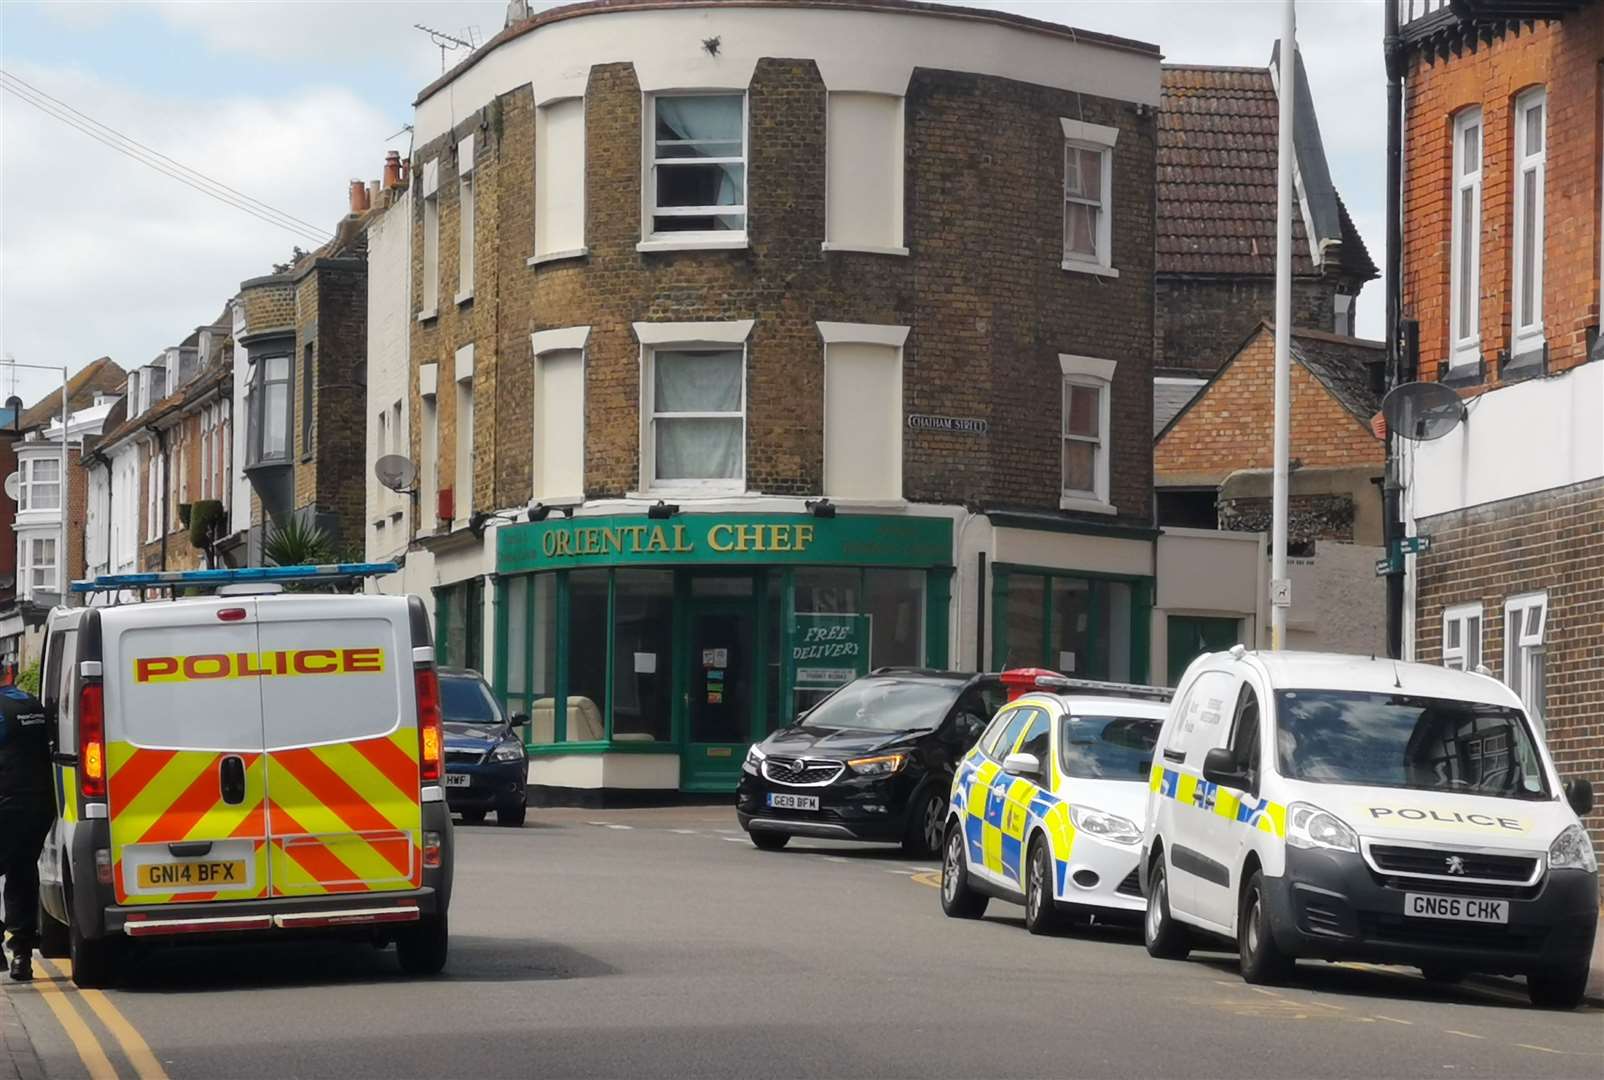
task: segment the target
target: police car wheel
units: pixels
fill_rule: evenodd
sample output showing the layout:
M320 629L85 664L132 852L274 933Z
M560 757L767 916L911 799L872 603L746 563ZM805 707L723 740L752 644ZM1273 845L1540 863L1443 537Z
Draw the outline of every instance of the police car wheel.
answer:
M973 889L968 883L964 849L965 841L962 829L956 823L948 828L944 848L940 895L943 912L950 917L972 919L982 917L988 905L989 898Z
M1055 905L1052 884L1052 868L1046 842L1039 835L1031 845L1026 874L1026 928L1033 934L1052 934L1065 928L1068 921Z
M942 789L929 791L911 818L902 846L905 854L915 857L931 857L937 855L942 849L943 827L949 800Z
M1161 853L1155 860L1150 874L1146 913L1144 919L1144 940L1148 952L1153 958L1183 960L1189 954L1191 946L1189 934L1173 917L1168 904L1167 881L1163 858Z
M1276 942L1271 929L1261 873L1255 870L1245 889L1238 924L1238 940L1241 975L1249 984L1278 985L1291 978L1296 960L1282 951Z
M1590 970L1585 966L1576 968L1529 974L1527 978L1529 997L1533 1005L1540 1008L1560 1010L1572 1010L1580 1006L1584 1000Z

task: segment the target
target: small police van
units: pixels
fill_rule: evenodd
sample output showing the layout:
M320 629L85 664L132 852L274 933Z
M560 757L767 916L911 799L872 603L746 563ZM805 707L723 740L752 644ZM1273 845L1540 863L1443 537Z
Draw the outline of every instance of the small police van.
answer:
M1525 975L1535 1005L1574 1008L1584 995L1599 906L1596 857L1580 819L1593 805L1589 780L1561 782L1543 740L1515 694L1490 676L1392 660L1317 654L1247 652L1241 646L1197 659L1184 675L1157 743L1142 857L1146 947L1155 957L1183 959L1198 936L1234 939L1245 981L1270 984L1290 978L1297 957L1416 965L1432 981L1452 981L1473 972Z
M310 933L357 935L397 946L401 967L411 973L437 973L447 960L452 833L441 784L443 753L438 688L426 612L417 597L283 594L279 582L359 576L394 570L387 564L123 574L73 586L77 591L217 588L216 595L54 609L48 619L40 694L53 727L58 816L41 858L42 952L71 957L73 980L83 987L108 984L130 942L146 939L190 941Z
M1035 689L1014 698L996 716L956 770L942 851L941 905L948 916L979 918L992 898L1024 904L1026 929L1039 934L1059 930L1072 920L1139 921L1144 906L1139 887L1139 855L1153 747L1166 714L1168 689L1072 679L1035 669L1003 673L1002 682L1017 690L1024 675Z

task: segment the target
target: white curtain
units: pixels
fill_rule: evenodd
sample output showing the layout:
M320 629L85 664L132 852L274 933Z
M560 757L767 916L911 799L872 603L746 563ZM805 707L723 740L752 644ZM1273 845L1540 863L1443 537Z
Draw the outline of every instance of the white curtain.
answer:
M657 352L654 365L655 471L658 480L738 479L744 475L743 364L740 351L694 352ZM728 417L705 415L711 413L728 413Z

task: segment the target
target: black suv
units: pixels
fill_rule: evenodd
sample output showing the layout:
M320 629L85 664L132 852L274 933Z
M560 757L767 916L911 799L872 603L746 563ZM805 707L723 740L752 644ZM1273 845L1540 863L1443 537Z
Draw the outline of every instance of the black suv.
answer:
M940 849L955 767L1007 696L997 676L885 667L846 684L803 714L796 722L748 749L738 790L738 820L758 849L782 849L793 836L898 843L911 855L932 855Z

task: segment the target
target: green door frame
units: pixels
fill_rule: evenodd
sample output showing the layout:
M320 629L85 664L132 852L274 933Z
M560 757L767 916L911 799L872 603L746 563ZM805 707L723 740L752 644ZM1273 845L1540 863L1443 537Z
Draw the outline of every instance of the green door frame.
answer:
M678 645L675 670L674 727L681 763L681 790L729 792L737 781L745 747L754 740L762 725L766 670L763 629L766 591L763 574L720 575L754 577L752 596L743 597L715 596L691 597L690 574L681 575L685 603L677 604L676 639ZM734 743L706 743L693 741L690 729L690 698L696 654L692 623L696 615L721 612L744 613L752 620L754 641L749 660L748 713L742 739Z

